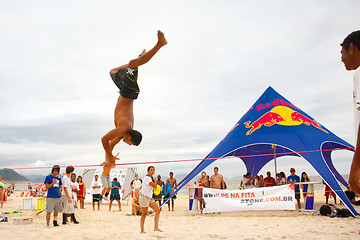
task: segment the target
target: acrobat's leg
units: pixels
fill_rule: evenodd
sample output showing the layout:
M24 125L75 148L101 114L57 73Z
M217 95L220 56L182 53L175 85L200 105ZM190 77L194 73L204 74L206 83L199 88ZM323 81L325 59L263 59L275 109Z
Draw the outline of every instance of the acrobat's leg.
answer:
M136 68L148 62L157 52L160 48L167 44L167 42L165 38L164 33L160 31L159 30L157 34L158 36L158 41L157 43L152 49L147 52L144 50L138 58L131 60L130 61L128 66L131 68Z

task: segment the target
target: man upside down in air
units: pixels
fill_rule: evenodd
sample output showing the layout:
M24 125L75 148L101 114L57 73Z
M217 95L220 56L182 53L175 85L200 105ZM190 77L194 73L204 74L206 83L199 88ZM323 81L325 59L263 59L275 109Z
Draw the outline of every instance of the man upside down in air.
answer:
M122 140L129 145L139 145L142 139L141 133L133 129L134 125L133 106L134 99L137 99L139 92L139 87L137 83L138 67L148 62L157 52L160 48L167 44L163 31L158 31L157 35L158 37L158 41L152 49L148 51L144 50L138 58L131 60L126 64L111 70L110 74L115 84L119 89L120 96L119 96L115 110L114 116L115 128L110 131L105 135L101 139L103 147L105 151L105 161L102 165L109 167L115 167L115 162L118 158L112 154L114 146Z

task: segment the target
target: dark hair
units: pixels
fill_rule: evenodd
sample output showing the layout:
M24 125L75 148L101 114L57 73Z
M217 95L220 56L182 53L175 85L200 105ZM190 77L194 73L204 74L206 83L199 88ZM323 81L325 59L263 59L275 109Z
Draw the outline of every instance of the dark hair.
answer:
M344 47L347 51L351 42L354 46L356 46L360 51L360 29L349 34L343 41L340 45L343 47Z
M215 167L213 168L218 170L218 167Z
M309 180L308 176L306 172L302 172L301 177L301 182L304 182ZM303 176L303 174L306 174L306 180Z
M117 181L117 178L114 178L113 181Z
M129 131L129 134L131 138L131 142L135 145L137 146L141 143L142 139L142 134L138 131L133 129Z
M147 168L147 172L148 171L152 168L156 169L155 168L154 166L150 166Z
M286 179L286 176L284 172L280 172L281 177Z
M60 171L60 166L58 165L54 165L51 172L52 173L56 170L58 170L58 174Z
M83 182L82 178L83 177L79 175L77 178L77 182L79 182L79 177L81 180L81 182Z
M66 168L66 174L68 174L74 171L74 167L73 166L69 166L67 167Z
M173 172L168 173L171 174L173 174Z
M76 174L74 172L71 176L71 177L74 176L76 177Z

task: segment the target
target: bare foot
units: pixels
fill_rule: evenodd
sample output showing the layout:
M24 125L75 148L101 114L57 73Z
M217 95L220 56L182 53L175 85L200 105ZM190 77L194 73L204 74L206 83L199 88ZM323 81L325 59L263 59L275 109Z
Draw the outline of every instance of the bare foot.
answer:
M140 233L146 233L143 229Z
M165 38L164 33L159 30L158 31L158 44L161 46L163 46L167 44L167 40Z
M156 231L163 232L161 229L157 228L153 230Z

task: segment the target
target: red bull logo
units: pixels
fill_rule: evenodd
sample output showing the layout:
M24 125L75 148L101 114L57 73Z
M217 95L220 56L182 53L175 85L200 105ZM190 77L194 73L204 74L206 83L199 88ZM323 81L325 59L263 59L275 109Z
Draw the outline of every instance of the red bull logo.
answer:
M313 126L326 133L329 133L323 129L319 123L306 117L300 113L295 111L288 107L282 106L278 106L273 108L268 112L263 115L258 119L251 123L251 120L244 123L247 128L252 128L245 134L247 135L251 134L255 131L263 126L263 125L268 127L272 126L276 124L287 126L294 126L304 124L308 126L312 125Z

